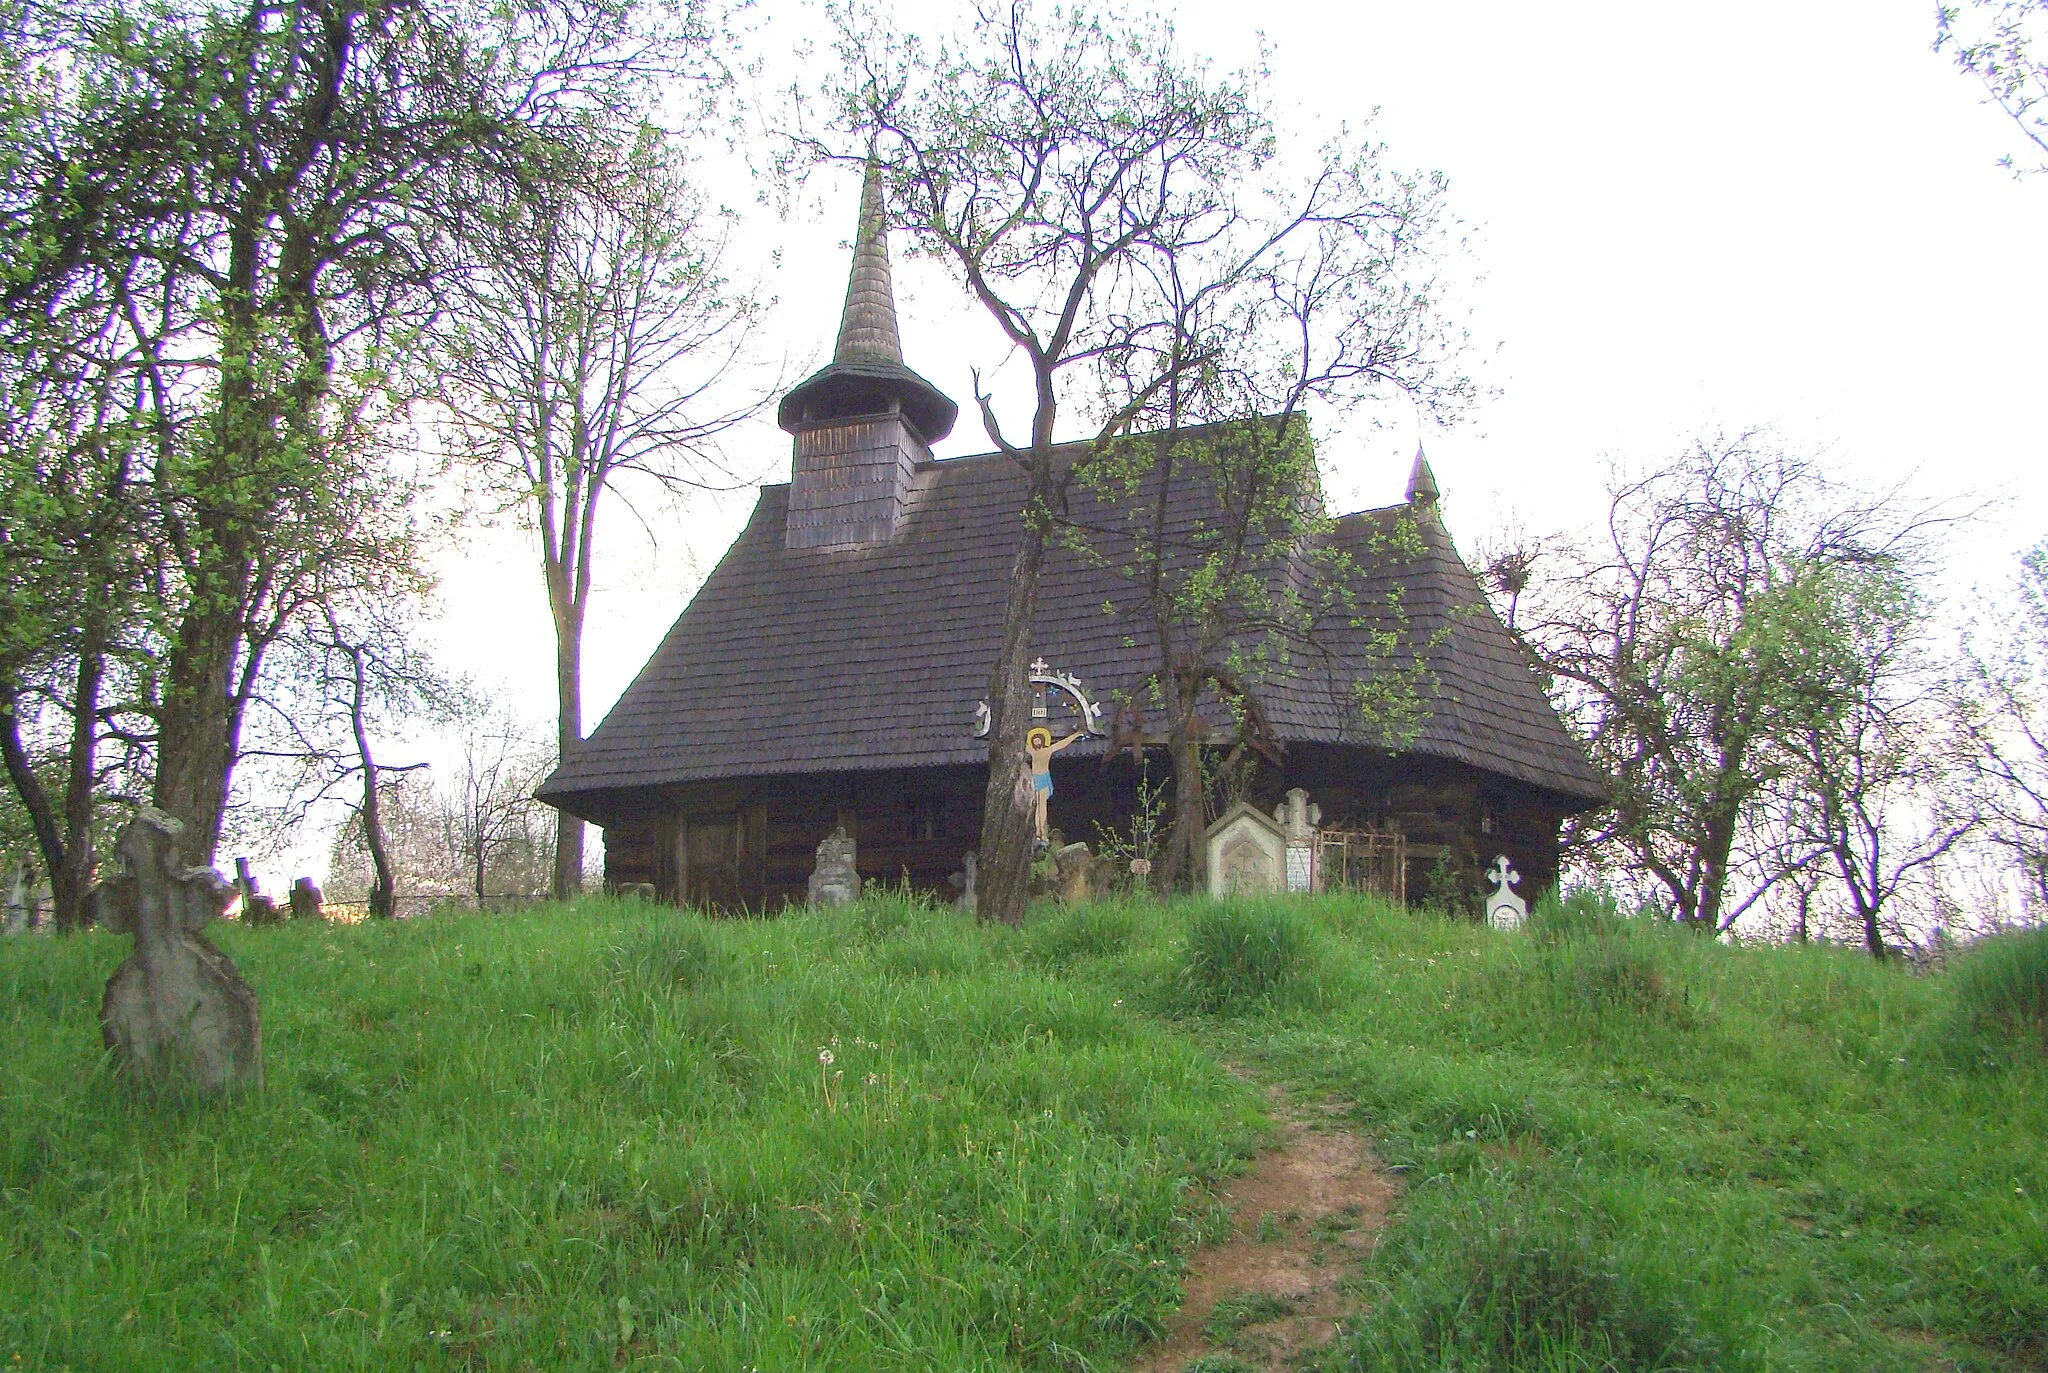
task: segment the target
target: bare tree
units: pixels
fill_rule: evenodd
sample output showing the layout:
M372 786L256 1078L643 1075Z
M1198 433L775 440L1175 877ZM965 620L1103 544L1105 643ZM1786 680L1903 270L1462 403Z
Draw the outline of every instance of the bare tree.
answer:
M392 856L383 813L386 794L400 777L426 768L424 761L393 764L378 741L448 718L460 705L460 693L418 646L417 607L427 588L419 577L407 577L354 586L329 582L275 648L267 684L255 699L250 744L242 754L257 765L251 771L281 792L273 803L259 807L277 827L295 832L333 801L346 811L345 825L362 844L372 867L366 902L371 915L385 919L395 915L401 874Z
M552 753L512 717L478 702L467 713L460 763L440 795L448 846L458 856L479 909L487 908L493 899L537 897L547 892L554 863L545 809L532 795L552 764ZM490 890L492 876L498 877L498 891Z
M1292 196L1268 196L1275 131L1255 72L1220 78L1179 51L1171 27L1156 16L1017 4L979 9L959 36L929 49L866 13L841 13L841 49L847 73L830 85L841 126L866 146L839 156L869 156L880 169L896 221L912 233L919 249L953 270L1031 369L1032 414L1027 435L1007 434L976 377L976 397L989 439L1027 479L996 660L990 673L991 741L981 834L980 909L989 918L1015 922L1024 915L1032 834L1028 768L1022 735L1040 572L1086 460L1056 462L1056 431L1071 411L1097 451L1141 421L1166 389L1206 365L1212 337L1189 332L1177 307L1236 289L1273 255L1275 240L1327 210L1342 215L1353 181L1311 171ZM1354 155L1370 166L1376 149Z
M1975 708L1966 718L1979 806L1987 820L1989 840L2008 854L2023 876L2033 899L2048 907L2048 543L2039 544L2024 556L2009 614L1993 626L1974 629L1966 646L1968 692Z
M1843 568L1910 565L1937 516L1840 490L1807 459L1772 448L1762 435L1744 434L1699 443L1677 462L1614 487L1601 546L1537 587L1523 609L1522 632L1553 679L1553 694L1590 743L1594 759L1614 779L1611 807L1577 821L1566 840L1581 855L1643 875L1687 924L1718 933L1742 918L1797 863L1763 821L1780 787L1806 784L1802 752L1813 730L1842 717L1858 696L1858 667L1840 636L1850 627L1836 603Z
M756 316L755 301L721 274L722 229L684 179L681 160L657 131L644 126L600 185L572 192L556 188L508 203L489 223L487 262L465 281L450 336L446 397L459 452L484 479L493 500L531 522L537 534L556 647L557 757L565 759L582 740L582 641L597 560L600 498L637 480L669 493L730 483L716 446L717 437L761 403L728 404L720 398ZM565 899L581 888L584 822L562 810L556 820L554 895Z
M1106 441L1080 477L1110 511L1110 528L1080 532L1129 549L1121 569L1138 590L1138 609L1158 648L1158 665L1140 690L1162 717L1175 779L1173 821L1156 878L1164 889L1184 875L1200 885L1209 772L1229 776L1255 753L1277 758L1278 743L1265 723L1261 686L1275 671L1319 671L1346 697L1351 733L1390 750L1410 742L1423 722L1426 671L1398 596L1365 606L1361 576L1386 558L1422 552L1415 514L1366 530L1340 548L1322 504L1320 468L1304 407L1316 403L1340 410L1383 392L1407 392L1421 408L1449 411L1469 389L1447 366L1456 343L1436 307L1442 188L1438 181L1391 174L1371 149L1346 160L1328 154L1303 200L1216 229L1206 244L1138 260L1167 306L1167 329L1104 363L1122 372L1118 392L1140 394L1152 376L1166 376L1140 418L1153 432ZM1238 730L1217 768L1205 767L1206 703L1228 713Z
M1832 660L1820 673L1832 685L1786 744L1796 764L1785 776L1790 837L1822 860L1838 879L1866 948L1874 958L1885 958L1892 901L1912 884L1931 881L1933 870L1977 832L1985 819L1968 794L1968 733L1954 684L1959 674L1933 644L1930 607L1906 571L1882 559L1827 565L1806 583L1826 628L1806 641L1807 650Z

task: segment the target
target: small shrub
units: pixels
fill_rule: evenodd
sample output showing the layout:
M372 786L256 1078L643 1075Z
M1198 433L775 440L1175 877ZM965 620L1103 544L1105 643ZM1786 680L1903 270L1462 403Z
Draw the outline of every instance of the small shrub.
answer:
M661 923L634 932L611 947L607 962L612 981L619 986L664 993L686 990L716 979L731 967L731 956L697 917L684 915L664 918Z
M1297 1302L1272 1293L1235 1290L1218 1299L1204 1327L1204 1335L1212 1341L1225 1341L1248 1327L1283 1319L1296 1314Z
M1106 902L1091 902L1078 905L1045 908L1026 928L1025 939L1031 958L1047 967L1062 967L1084 958L1113 956L1124 951L1137 931L1137 918L1128 906Z
M1549 946L1614 935L1622 930L1626 919L1610 893L1581 888L1561 896L1542 899L1531 912L1525 928L1535 942Z
M1274 905L1247 905L1224 902L1199 906L1189 922L1187 950L1178 980L1187 1004L1197 1011L1213 1012L1270 1001L1294 981L1311 970L1312 940L1299 914Z
M1988 1034L2021 1042L2035 1048L2048 1049L2048 926L1997 935L1979 941L1954 962L1950 975L1958 1029L1968 1038Z
M1375 1312L1349 1348L1346 1367L1379 1369L1516 1368L1658 1370L1712 1367L1716 1361L1687 1312L1626 1278L1583 1235L1538 1233L1521 1222L1460 1229L1446 1246L1440 1237L1407 1256L1414 1270Z
M958 976L974 972L984 962L985 950L976 930L962 917L954 928L936 925L912 929L879 945L875 956L882 967L896 976Z
M1646 951L1620 939L1605 939L1577 946L1561 957L1570 994L1581 1003L1644 1012L1664 1011L1671 1008L1671 998L1657 963Z

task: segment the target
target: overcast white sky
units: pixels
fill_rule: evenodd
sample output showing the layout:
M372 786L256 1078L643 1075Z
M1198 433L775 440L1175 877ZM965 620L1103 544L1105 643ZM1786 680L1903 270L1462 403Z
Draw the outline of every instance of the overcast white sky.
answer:
M1925 0L1745 0L1715 4L1362 1L1343 4L1171 5L1185 46L1230 67L1246 60L1263 31L1284 125L1303 132L1370 118L1396 164L1445 172L1455 213L1471 227L1473 285L1466 294L1476 374L1499 392L1456 426L1423 434L1456 538L1467 551L1499 520L1543 533L1597 518L1610 461L1652 462L1695 434L1768 423L1793 444L1824 451L1843 477L1877 488L1908 481L1919 500L1995 497L2002 502L1957 545L1955 581L2001 582L2016 551L2048 536L2048 176L2019 180L1995 164L2020 138L1973 82L1932 50L1933 5ZM657 541L614 505L585 649L587 721L601 718L736 533L754 499L751 490L677 511L642 508ZM552 646L537 570L521 534L469 534L443 561L441 655L544 721L552 708ZM742 183L713 188L747 217L743 244L778 300L764 334L795 379L827 356L842 297L857 186L817 180L812 200L779 218ZM1005 382L1004 345L951 283L897 252L898 303L907 362L963 402L971 366ZM1332 506L1350 509L1398 500L1418 434L1407 406L1319 428ZM757 43L788 81L803 36L823 30L815 11L765 0ZM769 417L731 436L731 461L767 481L787 480L789 444ZM941 456L986 450L979 428L966 416Z

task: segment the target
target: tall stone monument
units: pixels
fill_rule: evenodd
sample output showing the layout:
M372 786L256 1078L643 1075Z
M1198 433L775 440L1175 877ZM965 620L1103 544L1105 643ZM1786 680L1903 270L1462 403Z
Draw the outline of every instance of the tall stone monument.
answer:
M189 1085L206 1094L262 1086L262 1062L258 997L229 961L202 933L205 926L226 911L237 887L211 867L185 867L176 859L184 824L165 812L144 806L123 831L116 847L126 871L101 885L96 894L99 916L111 931L133 935L136 949L107 982L100 1015L104 1041L125 1065L146 1079L165 1085Z

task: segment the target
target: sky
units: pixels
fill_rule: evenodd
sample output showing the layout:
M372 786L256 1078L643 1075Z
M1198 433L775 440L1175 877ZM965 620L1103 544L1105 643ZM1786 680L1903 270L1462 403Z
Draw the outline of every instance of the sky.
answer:
M1771 3L1529 5L1523 0L1361 0L1344 4L1171 5L1182 46L1227 70L1253 59L1263 37L1282 137L1315 140L1338 124L1370 128L1395 166L1442 171L1470 244L1456 301L1472 341L1466 363L1487 393L1457 424L1421 426L1407 402L1316 424L1331 508L1345 511L1399 500L1418 440L1427 447L1453 535L1467 552L1509 526L1540 534L1584 529L1601 516L1609 471L1670 456L1692 437L1769 425L1786 446L1819 455L1841 480L1919 503L1985 508L1955 541L1947 581L1959 602L2010 577L2016 554L2048 534L2048 175L2021 179L1996 164L2022 140L1974 82L1933 49L1933 5L1922 0L1775 0ZM755 498L752 487L674 507L645 500L609 506L585 647L585 720L601 719L739 530ZM709 191L742 215L733 266L775 298L761 332L769 364L792 382L827 359L843 296L858 187L847 172L820 173L784 212L722 159L709 167ZM440 556L439 657L539 723L552 713L552 641L531 536L503 527L465 530ZM895 284L906 362L963 403L973 366L993 381L1006 420L1025 415L1024 369L956 285L932 265L906 262L898 244ZM824 27L815 9L763 0L753 41L768 84L814 81L822 56L803 41ZM790 447L770 411L728 436L728 463L758 481L787 481ZM928 32L950 18L949 5L898 5L905 26ZM940 457L989 448L969 410Z

